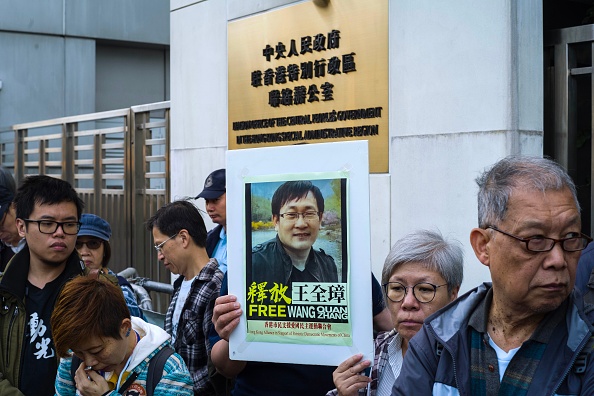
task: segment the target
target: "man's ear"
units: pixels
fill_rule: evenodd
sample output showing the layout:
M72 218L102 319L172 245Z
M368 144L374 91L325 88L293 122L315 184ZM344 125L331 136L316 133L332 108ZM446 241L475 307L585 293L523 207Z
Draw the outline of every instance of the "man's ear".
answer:
M186 248L190 244L191 238L191 237L186 229L183 229L178 232L178 236L180 237L182 245L182 247Z
M278 215L273 215L272 217L272 221L274 225L275 229L275 231L279 232L278 231L278 227L279 217Z
M16 220L16 224L19 235L22 238L24 238L26 234L26 223L23 219L17 218Z
M491 233L487 230L479 228L475 228L471 230L470 237L470 242L476 256L481 263L486 266L490 266L489 244L491 237Z

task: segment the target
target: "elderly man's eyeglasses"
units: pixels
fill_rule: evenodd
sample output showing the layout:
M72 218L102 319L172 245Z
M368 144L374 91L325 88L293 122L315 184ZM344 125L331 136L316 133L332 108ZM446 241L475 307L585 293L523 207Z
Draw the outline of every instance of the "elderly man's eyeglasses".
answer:
M27 223L37 223L39 231L44 234L52 234L56 232L59 226L61 227L64 233L68 235L76 235L80 229L81 223L74 221L64 222L60 222L47 220L43 220L23 219Z
M486 227L518 240L525 243L528 251L535 252L546 252L551 251L556 243L560 243L563 250L569 252L582 251L593 239L583 233L577 234L577 233L573 236L561 239L550 238L539 236L528 238L522 238L499 229L495 226L490 225Z
M290 221L296 221L298 220L300 216L302 216L304 220L308 222L310 221L319 220L319 212L315 211L307 211L302 213L294 212L287 212L280 214L280 217L283 217L285 220Z
M154 247L158 254L159 253L160 253L165 244L165 243L174 238L179 234L177 233L168 238L164 241L157 245L154 245Z
M435 297L437 289L440 287L446 286L448 284L436 285L429 283L419 283L413 286L406 286L399 282L389 282L383 285L386 297L394 302L399 302L403 301L409 289L411 289L415 298L421 303L430 303Z

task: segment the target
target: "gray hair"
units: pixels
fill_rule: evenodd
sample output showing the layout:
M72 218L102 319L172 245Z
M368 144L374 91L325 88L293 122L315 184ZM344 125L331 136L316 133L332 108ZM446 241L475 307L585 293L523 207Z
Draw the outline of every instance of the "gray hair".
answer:
M514 189L520 188L534 190L544 193L548 190L561 190L566 188L571 192L578 212L580 212L580 207L577 197L575 184L562 166L548 158L513 156L509 156L497 162L490 168L485 171L475 180L479 187L478 198L478 223L480 228L485 228L490 225L495 225L504 220L507 210L507 206Z
M419 263L421 267L439 273L447 283L449 292L461 285L463 278L463 252L461 243L454 239L445 240L439 231L419 230L405 236L397 241L391 249L385 261L382 273L382 285L387 283L394 271L398 269L401 265L408 263Z

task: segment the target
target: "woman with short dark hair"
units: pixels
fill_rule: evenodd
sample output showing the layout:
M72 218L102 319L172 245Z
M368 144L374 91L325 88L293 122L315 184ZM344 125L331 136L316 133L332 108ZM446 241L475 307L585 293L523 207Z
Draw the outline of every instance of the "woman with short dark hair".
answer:
M170 337L165 331L136 317L131 317L122 293L117 286L100 277L80 276L67 283L58 297L51 319L51 323L56 353L61 358L55 384L57 396L80 394L84 396L123 395L130 391L146 394L148 368L151 361L162 349L170 347ZM193 390L191 376L182 358L174 352L167 360L163 368L163 374L158 384L154 389L154 396L193 395ZM72 351L81 361L72 378Z

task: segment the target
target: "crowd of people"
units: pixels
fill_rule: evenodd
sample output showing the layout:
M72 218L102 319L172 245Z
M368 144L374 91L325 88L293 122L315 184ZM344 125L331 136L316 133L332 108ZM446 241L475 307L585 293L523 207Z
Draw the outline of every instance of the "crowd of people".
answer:
M414 230L395 242L385 260L380 283L371 273L374 356L369 360L359 353L334 366L235 360L229 357L229 339L245 313L238 298L229 293L227 272L244 270L227 259L226 169L212 171L196 199L202 199L215 228L208 232L200 212L191 200L178 200L162 206L147 222L160 263L177 277L163 328L147 322L129 282L109 269L111 226L98 215L83 213L84 204L69 182L43 175L25 177L17 189L10 173L0 168L0 366L0 395L203 395L207 396L282 395L542 395L547 394L594 395L594 283L591 237L583 234L575 185L564 169L550 159L515 156L499 160L478 177L478 225L470 230L470 244L479 262L487 267L492 279L459 296L463 275L463 245L435 230ZM254 246L246 271L247 282L271 281L291 287L294 282L334 283L348 281L348 273L338 270L334 258L316 245L326 207L322 192L313 182L300 180L283 182L272 194L270 213L276 236Z

